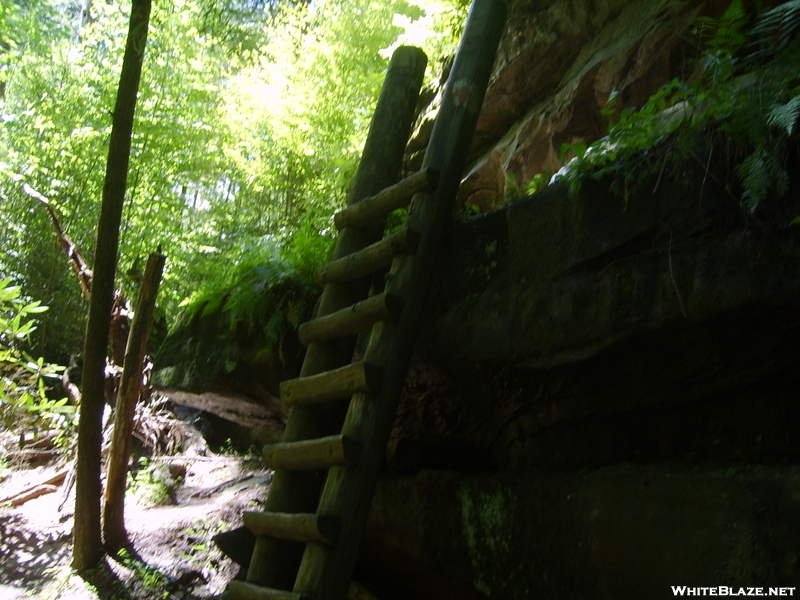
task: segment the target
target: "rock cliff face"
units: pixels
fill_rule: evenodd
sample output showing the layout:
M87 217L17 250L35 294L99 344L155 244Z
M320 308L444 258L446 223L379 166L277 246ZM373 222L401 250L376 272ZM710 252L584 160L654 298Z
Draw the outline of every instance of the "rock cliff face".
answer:
M511 174L520 186L542 172L554 173L562 166L560 149L563 143L592 142L606 134L610 118L601 114L612 92L616 92L615 111L643 105L652 94L675 77L689 80L697 66L699 41L692 28L698 17L719 18L731 2L727 0L541 0L510 0L508 22L473 143L474 165L459 194L459 204L476 206L483 210L496 208L506 199L506 181ZM409 146L411 164L421 160L438 106L437 99L420 119ZM779 4L775 1L743 3L749 11Z
M387 454L389 471L376 497L361 562L361 577L384 598L671 598L673 586L797 586L800 582L800 537L793 531L798 505L800 341L800 228L786 226L800 211L800 180L793 174L790 195L765 202L756 218L741 207L730 155L700 143L695 157L646 180L625 200L610 192L610 182L587 180L575 195L563 184L506 204L511 189L541 172L558 170L561 144L599 139L608 125L601 111L613 89L619 92L618 108L640 105L671 77L690 78L696 55L691 27L698 16L720 17L729 2L553 0L511 2L509 23L474 145L475 162L457 202L492 212L454 224ZM409 150L424 149L426 128L424 115ZM790 155L789 171L800 172L800 160Z
M704 172L698 165L683 165L652 195L653 180L642 183L644 191L624 204L603 182L586 185L573 197L564 186L552 186L542 193L454 227L418 350L418 355L395 430L393 459L398 467L466 466L462 463L431 462L435 456L424 439L461 443L500 468L575 466L629 458L615 452L597 431L607 426L594 422L576 447L574 439L544 441L562 423L610 414L668 404L685 405L729 390L732 399L746 386L800 377L800 345L796 342L800 316L796 310L800 296L800 232L766 225L759 231L742 221L742 212L716 183L701 190ZM735 460L751 450L759 434L755 430L746 450L739 442L728 444L708 432L708 448L686 447L665 428L660 444L641 444L640 457L680 459L688 451L718 457L734 447L739 454L724 455ZM630 445L645 432L640 428L615 444ZM776 456L795 452L774 439ZM770 435L759 437L760 453L768 452ZM681 439L694 424L687 414ZM754 407L753 413L772 410L767 405ZM448 419L444 406L458 418Z
M602 182L587 183L576 196L560 185L454 227L395 426L387 464L397 475L385 479L375 502L363 565L387 598L668 598L674 584L756 586L758 580L791 587L799 582L800 535L776 532L797 513L800 405L800 231L782 226L783 219L751 221L718 183L704 185L705 168L688 163L669 173L655 194L650 180L625 204ZM381 587L381 580L396 581L398 564L419 573L400 596ZM764 521L765 510L778 520Z

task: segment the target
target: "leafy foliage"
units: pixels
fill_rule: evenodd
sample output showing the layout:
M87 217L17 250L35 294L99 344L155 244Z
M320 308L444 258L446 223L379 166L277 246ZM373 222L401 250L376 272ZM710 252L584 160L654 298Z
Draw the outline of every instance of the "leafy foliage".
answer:
M36 429L65 428L70 424L75 407L67 405L66 397L54 400L47 396L54 379L59 381L59 374L65 367L45 363L43 358L34 359L23 349L30 335L35 329L34 319L28 317L46 312L47 307L38 302L29 302L22 297L21 287L10 285L10 279L0 280L0 374L2 385L0 389L0 417L6 429Z
M640 109L623 109L617 122L610 126L608 136L586 148L575 146L562 148L562 156L571 149L576 158L559 173L569 178L573 190L586 175L597 178L613 175L615 189L626 197L630 189L647 176L662 171L669 160L685 157L695 150L694 140L700 131L715 130L724 133L739 145L744 156L736 167L744 205L753 212L770 192L781 196L788 190L789 180L785 164L787 139L792 135L800 109L800 76L795 68L800 56L800 42L794 34L800 25L800 3L789 2L764 13L750 33L745 33L747 19L741 0L734 0L720 20L704 19L698 23L699 36L707 38L707 50L702 58L702 78L691 82L675 79L661 88ZM615 115L613 94L603 113L608 117Z
M261 323L268 350L279 342L287 326L297 327L302 316L308 312L308 298L302 285L277 297L273 297L279 290L296 281L297 277L289 264L280 258L276 249L269 239L263 240L257 245L242 254L242 259L233 269L228 271L188 299L181 318L190 321L197 317L222 314L229 333L237 333L241 330L252 331L264 315L271 314L266 323Z
M183 309L157 356L157 383L165 386L198 391L206 389L220 373L233 371L240 359L257 360L273 352L285 360L287 338L310 314L318 293L316 287L304 282L289 263L280 257L278 246L272 238L258 240L242 254L238 263L221 272L185 301Z
M186 299L204 291L208 282L233 279L261 238L268 235L299 279L310 279L332 245L331 214L344 203L391 50L396 43L420 42L433 58L449 53L466 12L466 0L323 1L317 3L251 0L206 1L166 0L154 8L134 131L128 196L122 222L118 286L131 298L139 262L159 244L169 257L159 300L172 320ZM1 0L0 72L0 189L4 205L0 215L0 245L14 250L0 257L0 271L23 283L27 293L55 309L44 315L34 339L40 353L62 357L80 350L86 306L46 216L20 189L23 181L50 198L68 235L86 256L93 249L114 95L119 74L129 2L94 2L90 22L76 31L77 11L55 0Z
M526 183L522 185L518 184L516 177L513 173L509 172L506 176L506 201L513 200L522 196L527 196L533 194L547 186L553 174L551 171L544 171L537 174ZM565 154L567 150L571 149L577 156L582 157L581 151L585 152L585 145L576 144L572 146L567 145L561 150Z
M169 477L168 466L157 463L150 463L146 457L140 457L134 470L128 473L128 489L132 496L141 504L149 506L154 506L167 503L171 498L176 482ZM160 586L152 586L157 588Z

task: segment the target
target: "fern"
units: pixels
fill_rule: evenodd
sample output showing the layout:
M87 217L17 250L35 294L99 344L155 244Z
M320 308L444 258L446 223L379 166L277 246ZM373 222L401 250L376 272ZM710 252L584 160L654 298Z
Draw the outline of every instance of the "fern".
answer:
M736 168L737 174L745 189L742 198L752 213L766 197L769 191L773 190L779 195L785 194L789 185L788 175L782 165L778 163L774 153L768 152L765 148L760 148L751 154Z
M733 0L721 18L712 38L709 43L710 47L726 56L733 56L739 49L743 47L747 40L744 29L747 24L748 17L741 0Z
M754 58L761 58L778 53L789 44L800 27L800 0L791 0L766 12L761 16L751 32L751 36L756 39L749 45L753 51L750 56Z
M564 167L557 175L567 177L571 190L578 190L584 177L613 177L612 189L624 197L655 172L663 173L667 162L695 153L698 134L703 131L720 131L735 143L737 156L745 156L735 170L742 189L742 203L752 212L771 194L784 195L789 189L789 176L786 170L787 143L800 117L800 73L797 68L800 57L800 0L788 2L763 14L749 33L743 34L748 19L741 0L734 0L720 20L702 19L695 27L696 36L706 40L707 49L701 60L702 78L690 83L676 79L660 89L640 109L625 109L620 113L618 122L609 126L609 133ZM603 114L610 117L615 113L613 104L616 98L613 94ZM735 58L744 48L751 53L743 59Z
M767 122L770 126L779 128L786 131L787 135L791 136L794 130L795 124L800 113L800 95L797 95L786 103L775 106L768 115Z
M207 316L216 313L221 305L224 299L223 297L218 295L209 293L208 295L201 296L202 300L199 300L194 306L194 312L198 312L203 316ZM188 310L191 314L193 311L192 304Z
M207 282L205 288L197 292L185 307L158 353L156 360L157 370L154 376L159 384L194 391L207 390L219 374L233 371L243 361L258 361L276 351L285 364L293 355L285 355L285 348L296 349L296 343L287 344L290 335L303 320L307 319L318 292L316 288L302 281L291 267L277 256L256 251L227 269L222 277Z

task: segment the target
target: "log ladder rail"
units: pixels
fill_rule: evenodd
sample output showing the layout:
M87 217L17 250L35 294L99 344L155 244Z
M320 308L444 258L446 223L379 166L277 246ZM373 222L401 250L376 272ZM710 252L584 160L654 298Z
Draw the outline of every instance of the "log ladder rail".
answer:
M293 408L282 443L265 446L263 453L265 464L276 470L263 511L244 513L244 524L257 538L245 581L231 581L228 589L233 600L342 600L348 595L354 563L379 474L444 228L448 223L505 20L503 0L474 0L421 170L388 188L384 181L397 178L426 61L419 49L399 48L393 56L365 146L351 198L356 200L334 218L340 233L334 260L319 271L318 278L325 286L316 318L300 326L299 337L308 347L300 378L282 383L281 398ZM406 226L384 239L379 239L385 214L410 202ZM383 291L369 295L369 275L390 266ZM370 333L363 360L351 363L357 334Z

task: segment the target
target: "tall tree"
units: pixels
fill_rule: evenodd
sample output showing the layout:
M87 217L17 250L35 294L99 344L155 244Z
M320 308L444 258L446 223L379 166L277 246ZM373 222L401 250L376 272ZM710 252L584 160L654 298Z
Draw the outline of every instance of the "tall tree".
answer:
M72 568L83 570L96 564L102 556L100 512L101 484L100 476L101 462L102 418L104 402L104 375L119 242L119 231L126 188L134 117L151 9L151 0L133 0L116 102L112 119L112 127L95 253L94 278L84 348L84 366L82 384L82 399L79 424L73 557Z

